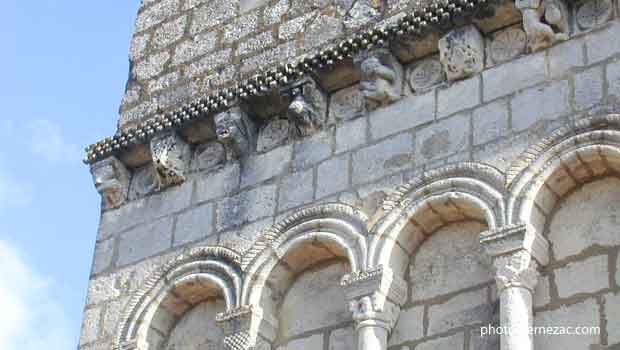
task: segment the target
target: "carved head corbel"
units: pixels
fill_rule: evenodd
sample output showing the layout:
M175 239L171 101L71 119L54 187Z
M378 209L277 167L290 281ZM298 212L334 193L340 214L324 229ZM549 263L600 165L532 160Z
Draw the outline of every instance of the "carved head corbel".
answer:
M326 113L327 105L326 97L320 90L314 80L306 79L283 94L291 98L287 111L287 116L289 121L291 137L303 137L308 136L316 132L323 126Z
M95 187L102 197L102 205L104 209L109 209L116 208L124 204L127 199L129 184L129 180L130 176L128 171L122 162L115 157L112 156L91 165L91 172Z
M160 188L164 188L181 183L185 181L185 171L189 162L190 152L190 146L177 134L175 132L155 136L151 141L151 151L154 169L158 179Z
M235 158L239 158L253 151L256 143L256 127L247 114L238 107L234 107L215 116L216 136L218 140L223 144L229 157Z
M393 55L387 49L379 49L360 60L358 60L361 73L360 89L366 100L366 106L367 110L373 110L379 107L392 103L401 98L403 72L402 67Z

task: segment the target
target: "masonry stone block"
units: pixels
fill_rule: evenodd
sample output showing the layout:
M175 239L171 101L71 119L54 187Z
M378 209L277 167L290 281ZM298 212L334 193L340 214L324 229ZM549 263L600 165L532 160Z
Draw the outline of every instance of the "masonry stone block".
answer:
M351 150L367 143L368 118L358 118L353 120L348 121L337 127L335 133L336 153L339 153Z
M114 337L116 334L119 322L121 321L122 314L125 307L128 301L128 296L120 299L109 302L105 307L103 314L102 329L103 337Z
M168 217L153 222L141 225L124 233L121 237L119 244L119 250L118 265L125 265L162 252L171 247L173 222L172 218Z
M388 109L380 109L375 111L369 115L370 127L370 132L373 139L380 139L393 134L433 121L435 112L435 92L431 91L422 95L410 96L394 104Z
M600 325L599 307L594 299L589 299L570 305L566 305L554 310L539 312L534 315L534 327L596 327ZM534 335L534 349L562 350L579 348L584 349L588 349L592 345L599 344L599 335L575 335L551 336L543 334Z
M307 337L293 340L289 342L286 346L280 347L276 350L306 350L323 349L323 334L316 334Z
M199 348L208 349L223 349L223 334L221 329L216 325L215 320L216 314L225 310L225 306L222 298L211 302L203 302L194 307L181 317L177 324L173 328L167 342L168 347L165 349L187 349L195 346Z
M332 153L333 143L333 131L331 128L310 137L303 139L295 144L293 163L292 162L293 169L297 170L306 168L324 160L330 157Z
M262 154L256 154L244 161L242 165L241 183L241 187L251 186L272 178L281 174L285 173L288 169L292 155L293 149L291 145L287 145Z
M305 204L312 202L314 195L314 169L309 169L301 172L294 173L286 177L282 180L279 195L279 210L281 211L290 209ZM336 174L332 174L333 177Z
M139 13L139 14L136 20L136 31L139 32L147 29L155 25L160 23L178 13L180 2L180 0L163 0Z
M615 61L608 64L606 68L606 75L608 90L608 95L613 96L616 98L620 98L620 61Z
M208 142L210 143L201 144L196 147L193 153L191 163L191 170L196 171L212 170L224 163L226 154L223 145L217 142Z
M356 344L356 335L355 331L353 327L347 327L334 330L330 333L329 342L329 350L351 349L355 348Z
M176 64L187 62L213 51L217 46L219 32L215 31L210 31L210 32L199 34L189 41L185 41L177 45L172 61Z
M540 277L536 286L533 298L534 303L534 307L542 307L546 305L550 302L550 278L547 276Z
M593 293L609 287L609 278L608 255L597 255L599 256L590 257L580 261L572 262L562 267L555 270L555 282L557 286L558 294L560 298L567 298L582 293ZM580 281L580 283L575 283L575 281Z
M349 154L345 154L330 159L320 164L317 169L317 180L316 197L321 198L339 192L346 190L349 186L350 167L349 160Z
M113 238L103 241L97 242L95 246L95 251L92 269L91 272L92 274L96 274L101 272L111 267L113 263L113 260L115 248L115 244L116 240Z
M572 69L584 66L585 64L584 44L584 40L580 38L574 38L570 40L559 44L552 47L548 50L549 68L550 77L553 79L559 78L565 75Z
M429 335L441 333L449 330L455 328L478 323L489 323L491 319L493 308L488 302L486 288L480 289L456 295L444 303L430 306L429 311L429 326L428 331Z
M611 294L611 293L604 296L604 319L606 324L607 338L607 343L611 345L614 344L620 344L620 321L617 316L620 315L620 294Z
M552 244L553 255L556 259L561 260L580 253L584 250L596 246L603 246L608 247L620 245L620 239L617 228L620 223L617 214L620 210L620 204L617 199L620 195L620 180L613 178L608 178L586 184L561 202L549 225L549 239Z
M196 181L196 201L201 202L209 200L230 194L237 190L239 188L240 176L240 167L238 163L229 163L221 169L219 171L198 177Z
M217 226L218 231L224 229L244 223L254 221L261 218L275 214L276 202L276 185L267 185L243 192L231 197L225 198L218 203L217 210Z
M483 95L484 101L490 101L527 87L535 85L546 80L547 76L547 64L545 58L545 53L535 53L487 70L482 73L483 85Z
M473 110L472 115L473 143L475 145L483 144L507 135L509 131L509 119L508 102L505 100L499 100L480 107Z
M470 221L447 225L437 231L427 239L413 256L411 261L410 272L411 295L413 301L420 301L455 292L459 290L492 281L493 275L490 269L482 258L482 252L479 242L479 234L487 229L477 222Z
M471 133L470 116L468 113L462 113L437 122L417 131L415 135L415 148L416 160L421 163L445 157L470 148L470 137Z
M347 302L343 290L340 286L340 280L347 272L348 265L338 262L311 270L300 275L289 289L282 303L279 316L281 332L285 338L291 337L322 328L337 325L351 320Z
M517 131L523 130L542 120L548 120L557 118L570 112L570 105L569 101L570 89L567 81L557 81L550 84L539 87L535 87L525 90L518 94L511 100L512 120L513 129Z
M456 82L449 86L438 91L437 104L437 118L442 118L459 111L473 107L479 104L481 99L481 93L480 89L481 79L479 75L478 75L466 80Z
M495 334L493 335L482 335L480 330L482 329L478 328L474 329L470 332L469 349L476 350L491 350L500 349L500 335ZM496 324L491 324L496 327L498 326L497 322ZM488 325L483 325L484 328Z
M112 300L119 297L122 292L121 288L116 284L117 277L113 275L100 276L95 277L90 280L87 294L86 305L89 306Z
M600 31L591 34L586 37L585 42L588 64L592 64L607 59L620 53L620 41L616 40L620 34L620 23L616 22L611 22L608 26Z
M395 172L409 168L413 166L413 143L411 134L407 133L403 133L385 140L379 143L359 150L353 154L353 184L361 184L375 180Z
M187 16L183 16L171 21L164 24L155 31L153 35L152 43L155 49L163 48L178 40L183 36L188 20Z
M597 66L580 73L574 75L574 80L575 87L574 90L574 98L575 108L579 110L585 109L593 106L601 101L603 97L603 68Z
M182 213L177 216L175 227L173 246L181 245L207 237L214 233L213 223L214 215L214 207L212 203L207 203Z
M407 342L416 341L424 336L423 322L424 312L424 306L417 306L406 309L402 309L399 315L399 318L393 330L389 340L389 346L395 346Z
M415 347L416 350L422 350L445 349L451 349L458 350L463 349L464 343L464 337L463 333L459 333L452 335L431 340L422 343Z
M209 28L220 25L225 21L235 16L237 12L236 5L236 1L222 0L216 0L214 1L207 1L204 6L198 7L193 10L193 18L191 30L192 33L197 33ZM185 5L185 9L192 7L196 1L188 1Z
M288 141L290 125L287 119L274 118L265 125L259 132L257 143L257 152L263 152L268 151L274 148L282 145Z

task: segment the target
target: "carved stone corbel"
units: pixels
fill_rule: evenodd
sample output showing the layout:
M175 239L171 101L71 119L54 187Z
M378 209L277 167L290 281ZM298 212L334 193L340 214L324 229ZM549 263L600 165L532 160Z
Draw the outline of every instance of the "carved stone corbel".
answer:
M341 284L344 288L346 297L349 302L349 307L356 325L356 330L358 334L358 350L387 350L387 339L397 320L400 310L406 299L407 291L406 283L399 277L394 275L391 269L380 266L372 270L351 273L343 277Z
M403 69L401 65L388 49L378 49L371 52L366 56L357 59L356 62L361 71L361 76L360 89L366 100L366 109L370 111L394 102L401 98L402 90Z
M310 79L306 79L295 86L287 92L291 98L291 102L288 107L287 111L287 115L289 122L290 132L291 138L308 136L316 132L323 126L326 117L327 103L325 95L321 92L316 83Z
M483 70L484 64L484 40L478 29L473 24L450 31L438 41L440 60L442 64L448 80L452 81L466 78L477 74Z
M216 136L218 140L226 147L227 158L239 158L250 153L254 150L256 143L256 127L247 114L240 107L234 107L215 116Z
M549 246L547 240L535 232L531 225L520 224L507 226L490 231L481 234L480 242L487 256L491 259L495 272L495 276L500 302L500 325L511 331L501 335L501 350L533 350L533 338L529 331L533 324L533 293L539 277L538 267L548 264L548 252Z
M113 156L97 162L91 165L91 172L96 189L102 195L102 205L103 209L110 209L119 207L126 202L128 194L130 175L124 164Z
M191 156L189 145L175 132L170 132L164 134L158 135L153 138L150 143L152 159L155 172L158 180L159 188L162 189L185 182L185 172Z
M276 319L268 319L261 308L257 306L242 306L217 315L215 320L224 333L224 345L227 350L244 350L251 349L259 343L259 337L271 342L275 339L276 335L277 323Z
M527 37L527 45L529 50L533 52L549 47L557 42L567 40L569 36L568 11L566 6L563 0L516 0L515 6L522 12L523 18L523 27Z

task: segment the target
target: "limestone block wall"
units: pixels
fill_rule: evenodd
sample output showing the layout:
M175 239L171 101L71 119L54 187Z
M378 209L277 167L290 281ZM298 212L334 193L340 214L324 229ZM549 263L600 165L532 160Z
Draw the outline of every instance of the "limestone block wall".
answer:
M225 146L213 140L183 151L188 165L181 182L160 189L161 174L152 163L131 169L127 201L117 208L102 210L79 349L141 349L238 348L227 343L227 320L239 317L250 325L262 309L256 349L359 349L358 309L340 280L347 274L387 267L404 281L404 293L387 341L388 349L499 349L500 338L480 335L480 327L501 324L501 298L495 278L499 275L480 240L482 234L524 223L548 242L548 261L538 261L540 277L534 289L533 308L535 325L600 326L601 333L594 336L534 337L535 349L614 349L620 345L620 239L618 228L620 169L618 103L620 99L620 27L615 1L611 18L601 23L574 22L570 39L534 53L526 53L524 33L519 22L480 35L484 60L481 69L455 81L447 81L437 49L426 57L404 64L399 99L369 110L358 83L327 93L325 125L305 137L291 138L280 133L275 121L268 120L259 126L257 151L235 160L221 154ZM137 24L146 28L135 36L148 36L147 52L164 36L155 32L169 23L183 22L183 32L192 31L192 15L218 2L174 1L146 1ZM244 2L219 4L217 8L235 7L211 18L229 24L256 13L264 22L267 11L280 9L275 3ZM168 40L170 56L188 39ZM228 26L214 24L220 43ZM162 12L157 23L144 20ZM345 22L348 14L331 13ZM228 50L239 50L242 44L235 42ZM282 12L280 28L290 15ZM219 57L206 49L207 59ZM301 36L289 39L299 45ZM167 5L180 12L162 10Z

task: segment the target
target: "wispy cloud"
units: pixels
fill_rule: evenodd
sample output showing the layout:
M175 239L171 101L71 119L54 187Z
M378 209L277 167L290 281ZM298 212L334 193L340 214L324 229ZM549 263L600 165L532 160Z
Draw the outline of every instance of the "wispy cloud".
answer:
M31 268L17 248L5 241L0 241L0 309L2 313L0 320L0 349L11 350L64 350L74 347L68 320L60 305L52 295L53 281L42 276Z
M53 163L79 162L81 153L80 148L75 144L68 141L65 136L60 126L56 123L46 119L39 119L28 123L29 141L30 148L34 155Z
M5 172L0 167L0 209L7 208L11 208L27 206L32 202L34 194L34 189L32 185L17 179ZM2 158L0 153L0 155L0 161Z

